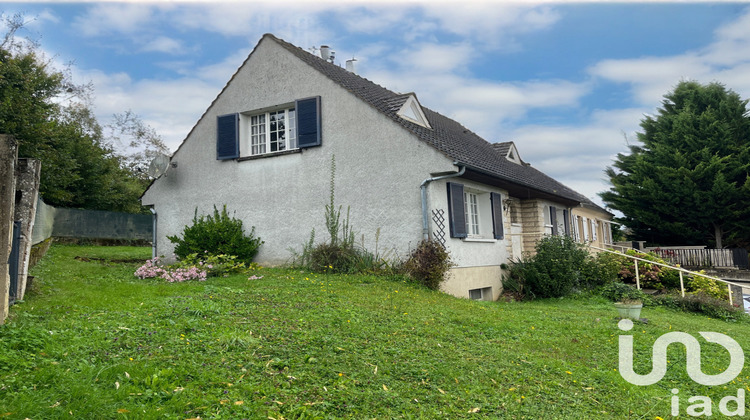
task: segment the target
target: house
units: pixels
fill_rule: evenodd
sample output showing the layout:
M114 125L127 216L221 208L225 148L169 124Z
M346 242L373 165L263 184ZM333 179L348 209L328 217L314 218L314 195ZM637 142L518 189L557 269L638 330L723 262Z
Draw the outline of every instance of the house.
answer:
M255 259L264 265L283 264L291 257L290 248L300 249L314 227L319 239L325 239L324 206L329 201L332 159L335 155L335 204L351 208L351 224L362 236L362 243L368 250L388 250L403 257L425 236L442 241L457 264L443 288L447 293L478 299L497 299L501 290L501 265L533 248L534 241L545 234L560 234L574 232L571 216L593 202L523 162L514 143L491 144L457 122L421 105L415 93L396 93L273 36L266 34L198 121L172 157L170 168L147 189L141 200L156 213L156 253L171 256L173 246L165 237L178 234L191 223L195 210L204 215L223 204L266 242ZM607 220L609 213L600 209L585 220Z

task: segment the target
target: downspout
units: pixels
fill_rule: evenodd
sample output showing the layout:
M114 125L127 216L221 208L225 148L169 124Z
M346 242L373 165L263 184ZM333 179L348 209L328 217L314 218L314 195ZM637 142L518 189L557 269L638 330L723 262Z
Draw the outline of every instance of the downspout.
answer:
M152 217L152 259L157 258L157 214L153 207L149 208L153 216Z
M459 172L451 174L425 179L420 185L421 195L423 231L423 240L429 240L429 222L427 204L427 184L433 181L449 178L458 177L464 174L466 167L461 165Z

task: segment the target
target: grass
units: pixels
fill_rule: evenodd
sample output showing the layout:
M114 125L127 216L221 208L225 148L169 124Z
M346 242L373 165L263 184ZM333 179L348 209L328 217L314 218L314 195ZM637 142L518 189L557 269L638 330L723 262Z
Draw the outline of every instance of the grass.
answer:
M324 275L281 269L260 269L253 273L263 279L247 280L248 275L177 284L133 278L136 262L150 257L150 248L55 245L34 271L34 288L24 301L12 307L10 320L0 328L0 419L198 418L234 419L401 418L669 418L671 389L678 388L683 416L690 396L703 395L711 397L716 418L720 399L749 386L747 368L733 383L707 388L692 382L685 372L685 352L678 346L670 347L668 373L658 384L642 387L629 384L618 374L618 320L612 304L594 296L519 303L479 302L456 298L399 281L370 276ZM683 331L697 337L700 330L727 334L749 350L748 323L731 323L661 308L644 308L648 323L635 323L636 372L650 372L651 344L668 331ZM714 374L723 371L730 362L727 351L698 337L703 349L703 372Z

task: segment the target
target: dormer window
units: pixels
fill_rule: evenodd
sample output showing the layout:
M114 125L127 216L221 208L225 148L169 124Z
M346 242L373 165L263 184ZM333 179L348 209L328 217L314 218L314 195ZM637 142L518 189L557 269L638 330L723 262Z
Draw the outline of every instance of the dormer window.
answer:
M515 163L520 165L524 163L521 160L517 150L515 144L511 142L508 152L506 156L507 159Z
M410 95L397 113L398 116L406 120L426 128L431 128L425 116L419 103L414 95Z

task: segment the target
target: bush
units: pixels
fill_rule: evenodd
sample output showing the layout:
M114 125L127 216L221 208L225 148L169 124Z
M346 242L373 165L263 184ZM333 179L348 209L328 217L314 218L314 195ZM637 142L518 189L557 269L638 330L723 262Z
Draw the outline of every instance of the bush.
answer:
M177 257L182 260L193 254L204 254L208 256L226 255L235 256L238 262L242 262L249 265L257 253L260 246L264 242L258 237L254 237L254 226L248 235L245 235L242 221L228 215L225 204L221 212L214 205L214 214L198 217L196 208L192 226L187 226L183 229L182 238L175 236L168 236L169 241L176 244L174 252Z
M311 249L306 257L308 260L307 268L312 271L319 272L353 273L356 272L357 262L359 258L357 250L352 246L345 246L342 244L326 242L315 246Z
M208 277L220 277L232 274L244 273L250 270L256 269L259 267L255 262L248 265L238 260L236 256L223 254L215 255L199 254L195 253L189 255L173 266L174 267L184 268L195 267L206 271Z
M600 288L597 293L613 302L618 302L628 300L639 300L642 302L647 302L650 300L650 296L646 295L643 291L620 281L611 281Z
M404 265L405 271L415 280L427 287L434 290L438 290L448 271L453 265L448 252L441 243L435 240L422 240L412 252Z
M704 294L718 300L725 301L729 301L729 291L726 285L713 279L698 275L692 275L687 281L685 285L689 291ZM700 270L699 274L706 274L704 270Z
M517 264L511 270L512 275L522 286L526 295L532 298L562 297L569 294L581 286L585 286L589 276L583 274L587 267L588 252L579 244L569 237L565 236L548 236L539 241L536 246L536 254L521 264Z
M725 301L711 297L703 293L696 293L686 294L684 298L678 293L672 293L659 295L653 297L653 303L659 305L675 309L691 312L702 313L708 316L728 321L749 321L750 319L744 311L744 309L737 306L731 306Z
M638 261L638 271L640 284L642 288L655 289L664 289L664 284L662 284L662 280L666 275L670 281L673 281L673 275L667 273L674 270L665 269L658 265L649 263L642 261ZM636 284L635 264L635 260L626 257L623 261L619 276L624 282ZM647 260L660 263L665 264L666 262L653 253L644 253L631 249L626 251L626 255L633 256ZM680 281L678 276L677 281Z
M602 252L593 257L587 257L585 261L581 272L582 278L582 285L591 288L593 288L607 284L617 280L621 265L621 257L607 252Z

